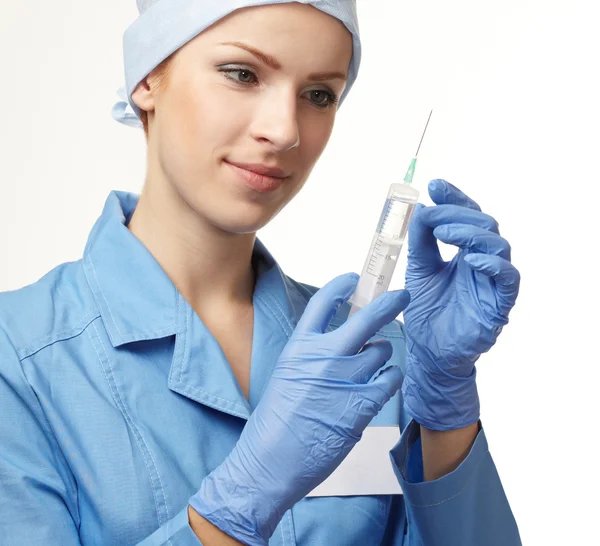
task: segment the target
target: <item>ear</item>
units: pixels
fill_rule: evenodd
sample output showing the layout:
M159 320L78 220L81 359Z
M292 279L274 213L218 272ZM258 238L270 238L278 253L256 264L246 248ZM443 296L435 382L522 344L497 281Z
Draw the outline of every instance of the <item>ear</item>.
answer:
M155 101L153 93L154 89L148 84L148 75L138 84L132 94L132 99L139 108L147 112L153 111L155 107Z

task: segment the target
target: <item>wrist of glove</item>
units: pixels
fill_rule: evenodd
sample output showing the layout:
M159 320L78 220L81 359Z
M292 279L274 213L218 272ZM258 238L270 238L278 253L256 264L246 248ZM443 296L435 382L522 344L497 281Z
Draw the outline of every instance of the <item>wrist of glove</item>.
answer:
M419 347L407 340L406 372L402 387L403 402L408 413L421 425L429 430L445 431L465 427L479 420L480 406L476 382L476 370L475 363L479 355L470 358L464 357L458 359L451 356L443 360L434 357L426 347Z
M313 296L281 355L259 403L247 423L235 447L223 463L205 478L198 493L190 499L190 504L199 514L235 539L251 546L265 546L285 512L323 481L335 470L361 437L364 429L401 386L403 376L399 367L387 363L392 355L392 344L387 341L368 342L381 328L396 318L408 304L410 298L406 290L384 294L354 315L335 331L325 332L338 306L350 297L356 287L358 275L348 275L337 277Z
M282 503L281 495L270 490L271 483L262 484L253 479L247 472L240 459L244 457L237 445L227 459L216 469L204 479L199 490L189 501L190 506L206 519L222 531L239 541L250 546L268 546L268 540L285 512L287 503Z

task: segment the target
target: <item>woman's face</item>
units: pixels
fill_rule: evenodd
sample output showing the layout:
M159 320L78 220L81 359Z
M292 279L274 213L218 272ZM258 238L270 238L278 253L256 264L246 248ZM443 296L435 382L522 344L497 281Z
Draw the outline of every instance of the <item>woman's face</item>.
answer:
M338 99L343 92L352 55L352 36L340 21L310 6L294 3L245 8L234 12L199 35L179 50L172 59L165 87L155 92L152 74L148 77L146 90L137 89L134 98L139 106L149 112L148 177L155 183L168 183L190 209L224 231L239 233L255 232L270 221L301 189L329 139L334 123ZM250 173L231 164L260 164L281 169L285 175L283 182L270 191L257 191L244 183ZM263 179L253 181L264 190Z

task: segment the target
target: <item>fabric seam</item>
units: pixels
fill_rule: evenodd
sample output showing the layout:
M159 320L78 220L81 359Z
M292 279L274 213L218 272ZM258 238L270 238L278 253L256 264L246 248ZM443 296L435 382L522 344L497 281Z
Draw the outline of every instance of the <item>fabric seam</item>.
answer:
M67 330L63 330L47 335L29 343L21 349L16 350L20 360L24 360L32 356L47 347L53 344L77 337L82 334L93 321L100 316L96 310L92 310L85 314L76 325ZM36 346L42 344L38 347Z
M114 400L123 417L135 436L142 455L147 468L152 486L153 495L155 500L155 507L157 511L157 520L160 527L166 522L162 522L160 512L156 488L154 483L155 479L153 476L144 452L144 448L146 449L154 467L154 471L158 480L166 512L166 521L171 519L168 506L168 503L160 475L155 460L149 447L143 437L140 430L136 427L121 397L116 381L114 381L114 372L110 363L110 360L95 324L92 324L105 356L114 385L114 391L106 372L105 368L102 364L103 360L98 351L93 339L92 335L88 332L91 341L98 358Z
M33 395L39 408L39 412L42 417L44 422L40 423L47 431L47 432L52 439L60 454L60 458L67 469L73 478L73 481L77 484L74 472L70 466L51 425L42 407L38 397L28 379L23 368L23 359L19 359L19 363L27 386ZM72 520L79 533L81 522L81 515L77 512L78 522ZM75 494L77 511L79 509L79 499L78 488L76 484L74 494ZM64 483L67 490L71 488L61 479L62 483ZM67 509L73 519L71 512Z

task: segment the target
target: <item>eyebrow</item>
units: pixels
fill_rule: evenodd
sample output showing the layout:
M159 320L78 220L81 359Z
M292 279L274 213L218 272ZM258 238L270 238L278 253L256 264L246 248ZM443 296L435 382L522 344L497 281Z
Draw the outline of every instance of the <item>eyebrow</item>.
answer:
M236 41L232 42L223 42L218 45L223 45L234 46L247 51L271 68L275 70L280 70L282 67L281 63L273 56L260 51L245 43ZM308 80L318 82L337 79L341 80L345 82L347 80L347 76L340 72L319 72L308 75Z

